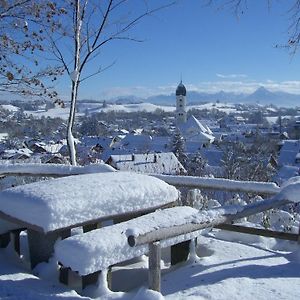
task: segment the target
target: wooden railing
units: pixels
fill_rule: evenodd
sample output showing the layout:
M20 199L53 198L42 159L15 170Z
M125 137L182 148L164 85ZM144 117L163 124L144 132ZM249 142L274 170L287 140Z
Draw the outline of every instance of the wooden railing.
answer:
M149 246L149 288L160 292L161 273L160 266L161 248L159 242L180 236L186 236L185 240L189 240L188 234L207 228L214 227L227 230L252 234L256 234L269 237L281 238L294 241L299 241L299 233L297 234L278 232L262 229L250 228L231 224L232 221L256 214L272 208L276 208L293 202L286 198L284 194L278 192L278 194L269 199L256 203L251 204L244 206L230 206L226 208L220 208L212 209L209 211L199 211L199 213L185 223L180 225L170 223L168 226L150 231L136 236L132 235L128 235L128 244L132 247L148 244ZM128 232L134 232L130 228Z

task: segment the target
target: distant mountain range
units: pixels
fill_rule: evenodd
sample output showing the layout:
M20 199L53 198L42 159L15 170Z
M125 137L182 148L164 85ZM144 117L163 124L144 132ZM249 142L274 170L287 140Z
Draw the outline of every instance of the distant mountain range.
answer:
M276 92L271 91L262 86L252 93L250 94L243 93L237 94L238 93L220 91L216 93L207 93L203 92L187 91L187 105L200 104L217 101L238 104L238 103L245 104L255 104L268 105L272 104L278 107L300 107L300 95L288 93L280 91ZM169 95L157 95L146 98L141 98L134 95L123 97L117 97L110 100L106 100L107 103L123 104L151 103L157 105L162 105L175 106L176 102L175 92ZM99 103L103 104L104 100L88 99L80 99L80 103L92 103L96 104ZM13 100L0 100L0 104L5 104L13 103ZM23 100L16 100L19 102Z
M284 92L272 92L263 87L259 87L257 90L250 94L245 94L243 93L239 94L228 92L221 91L217 93L207 93L201 92L201 93L193 91L187 93L187 101L189 105L193 104L197 104L205 102L215 102L215 101L236 103L255 104L267 105L272 104L279 107L283 107L300 106L300 95L292 94ZM148 97L144 102L154 103L152 104L175 105L175 93L170 95L160 95Z
M207 93L203 92L187 91L187 101L188 105L199 104L207 102L216 102L216 101L233 103L238 104L238 103L245 104L255 104L268 105L272 104L278 107L293 107L300 106L300 95L283 92L282 91L274 92L271 91L262 86L250 94L242 93L239 94L231 92L226 92L222 91L215 93ZM119 97L107 102L113 102L117 104L128 104L130 103L134 104L144 102L151 103L157 105L167 105L174 106L176 102L176 98L175 93L168 95L157 95L153 96L143 99L137 97L133 95L124 97Z

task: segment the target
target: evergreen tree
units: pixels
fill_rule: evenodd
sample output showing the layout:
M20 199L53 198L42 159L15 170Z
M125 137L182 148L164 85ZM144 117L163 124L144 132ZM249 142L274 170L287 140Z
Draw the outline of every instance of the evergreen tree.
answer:
M177 130L174 135L172 139L172 150L175 155L178 159L181 164L185 167L186 167L187 163L187 156L185 153L185 141L180 132Z
M207 165L207 161L205 158L204 159L202 155L199 151L194 154L191 157L188 162L187 167L188 175L195 176L204 176L205 174L205 166Z

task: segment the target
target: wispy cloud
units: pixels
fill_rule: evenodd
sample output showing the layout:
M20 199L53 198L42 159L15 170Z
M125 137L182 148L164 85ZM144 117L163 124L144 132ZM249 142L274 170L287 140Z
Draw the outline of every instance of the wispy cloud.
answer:
M217 73L216 76L223 79L231 79L242 78L246 78L249 77L245 74L225 74Z

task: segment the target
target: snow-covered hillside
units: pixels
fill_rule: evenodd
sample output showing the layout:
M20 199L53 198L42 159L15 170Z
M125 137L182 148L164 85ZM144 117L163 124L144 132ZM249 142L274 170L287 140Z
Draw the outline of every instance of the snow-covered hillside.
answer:
M150 112L154 112L159 109L166 112L174 112L176 108L174 102L174 106L169 106L157 105L149 103L125 104L109 104L103 108L103 104L99 103L80 103L79 101L77 116L81 116L87 113L90 114L98 112L122 111L125 112L137 112L141 111ZM47 110L29 111L25 111L26 115L31 115L36 118L47 117L54 118L58 117L67 120L69 115L69 108L67 103L66 108L62 108L58 107ZM219 103L207 103L203 104L187 106L187 109L196 109L203 110L205 109L210 110L215 109L224 112L228 114L238 112L233 104Z

